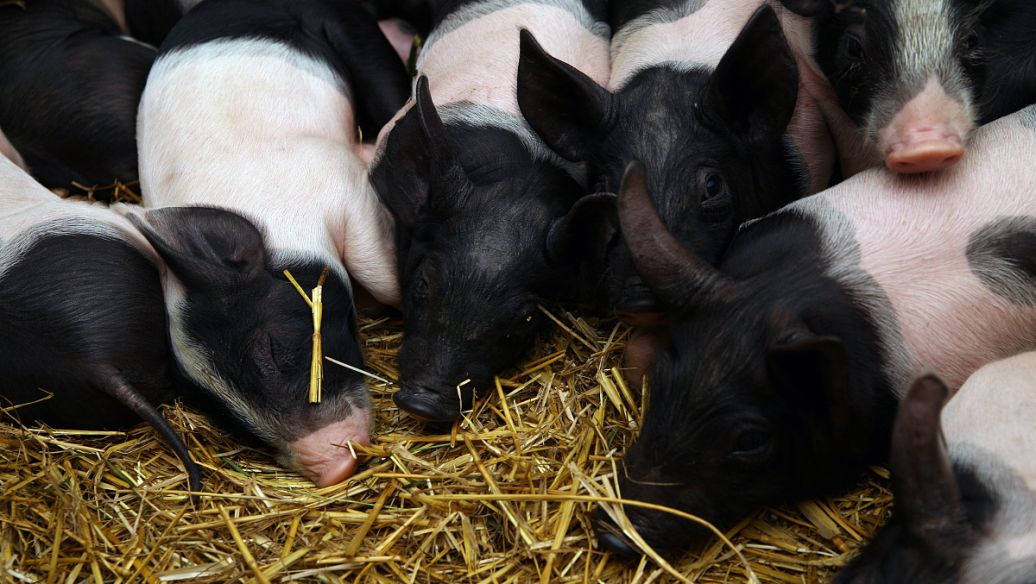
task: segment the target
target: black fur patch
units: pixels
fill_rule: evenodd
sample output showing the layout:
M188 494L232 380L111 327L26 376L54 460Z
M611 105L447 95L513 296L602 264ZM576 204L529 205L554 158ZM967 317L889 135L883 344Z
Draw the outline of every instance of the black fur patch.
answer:
M54 396L46 402L14 411L24 422L39 421L60 427L103 428L124 426L140 421L129 409L99 390L92 380L105 366L116 369L142 395L154 405L173 399L174 389L169 367L165 309L157 270L140 252L124 241L88 235L63 235L39 239L16 264L6 270L0 284L0 394L6 402L17 404L35 401L51 391Z
M1026 216L1016 216L998 219L975 232L970 238L966 253L971 270L991 291L1015 304L1029 306L1036 306L1036 217Z

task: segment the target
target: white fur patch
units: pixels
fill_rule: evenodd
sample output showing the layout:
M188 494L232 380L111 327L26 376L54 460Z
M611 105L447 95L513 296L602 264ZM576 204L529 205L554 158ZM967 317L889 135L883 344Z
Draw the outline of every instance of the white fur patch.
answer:
M765 4L767 0L688 0L679 8L658 8L629 23L618 32L612 42L612 70L608 87L613 91L619 90L638 72L649 67L664 65L679 71L698 69L714 69L755 11Z
M399 298L391 220L370 185L360 153L353 111L341 79L324 64L281 43L264 40L231 40L189 47L161 58L152 69L137 118L141 185L148 208L209 204L238 211L259 223L271 252L322 257L335 264L345 263L351 274L380 301L397 305Z
M548 53L580 70L601 85L606 85L609 73L608 41L579 2L567 0L563 2L534 2L508 1L480 3L459 11L447 19L447 23L431 34L417 62L418 73L427 76L434 102L439 107L458 102L465 102L488 106L515 116L520 116L516 93L520 30L528 29Z
M8 159L0 156L0 279L8 268L14 264L42 237L65 235L91 235L108 239L124 241L135 247L150 259L154 259L153 251L146 241L127 220L103 204L63 199L46 189Z
M527 4L540 5L543 9L554 8L569 12L580 24L584 28L599 37L606 40L610 37L610 29L606 23L596 21L587 11L581 0L491 0L466 5L447 16L440 24L428 37L421 48L426 51L443 38L469 22L481 19L498 11Z

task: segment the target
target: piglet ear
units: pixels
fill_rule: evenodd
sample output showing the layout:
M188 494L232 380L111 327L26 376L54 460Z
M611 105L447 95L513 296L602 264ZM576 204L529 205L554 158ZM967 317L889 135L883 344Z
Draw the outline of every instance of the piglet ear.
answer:
M768 355L768 369L773 381L780 390L791 397L796 405L806 412L814 411L830 421L831 436L836 440L846 437L850 430L851 420L851 408L848 398L848 355L845 345L839 338L830 336L819 336L803 331L772 347Z
M704 111L711 112L740 139L755 142L773 141L783 135L794 111L798 93L798 69L777 17L771 6L762 6L752 17L724 56L711 76Z
M143 215L131 214L127 217L147 239L175 275L188 285L203 286L239 286L258 276L264 270L267 257L262 235L254 224L240 215L226 210L208 207L181 207L150 210Z
M914 535L934 542L957 535L962 522L963 512L959 490L944 444L941 428L941 413L950 393L946 385L934 376L925 376L916 381L901 402L894 424L890 460L897 511L901 512L907 527Z
M548 54L527 29L520 31L520 53L517 81L517 98L519 106L528 123L553 150L570 161L586 161L591 155L593 146L605 130L611 105L611 94L582 72Z
M832 7L832 0L781 0L782 4L789 10L801 16L810 17L818 16L823 14L829 12Z
M584 196L577 201L566 215L556 220L549 229L546 243L548 259L553 266L571 265L581 261L601 261L608 241L618 228L618 221L616 207L617 195L610 193L598 193Z
M454 157L444 125L432 98L427 77L422 76L417 79L413 106L399 121L388 136L385 149L379 160L375 161L370 178L379 195L402 227L413 227L424 211L449 202L454 191L461 191L466 179L463 170Z

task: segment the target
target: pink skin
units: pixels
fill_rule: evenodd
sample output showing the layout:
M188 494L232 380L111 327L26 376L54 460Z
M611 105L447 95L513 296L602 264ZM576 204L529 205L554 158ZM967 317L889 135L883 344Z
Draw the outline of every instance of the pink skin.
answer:
M349 449L348 443L365 445L370 443L370 415L368 411L354 408L354 414L345 420L332 423L291 443L289 447L296 468L319 487L324 487L340 483L352 476L358 465L358 461Z
M1017 153L1036 149L1036 132L1022 125L1016 114L980 128L970 146L968 158L946 172L908 178L879 169L867 170L817 196L793 203L793 207L814 208L828 226L827 248L853 250L851 255L861 259L830 267L831 274L859 268L879 285L891 304L893 318L881 321L895 331L895 341L890 342L890 373L897 387L906 388L917 376L934 371L951 388L959 387L974 370L986 363L1036 347L1036 307L1016 303L996 293L976 277L969 264L967 251L972 234L1002 217L1036 214L1036 175L1029 160ZM849 225L835 227L843 216ZM990 185L996 185L996 196L990 196Z
M404 31L404 24L400 21L396 19L379 21L379 27L386 38L398 54L401 60L406 63L409 59L415 34Z
M973 128L972 118L964 105L948 96L937 79L931 78L921 93L913 98L898 112L889 125L879 131L879 147L884 154L887 168L894 172L908 174L943 170L957 164L964 155L964 141Z

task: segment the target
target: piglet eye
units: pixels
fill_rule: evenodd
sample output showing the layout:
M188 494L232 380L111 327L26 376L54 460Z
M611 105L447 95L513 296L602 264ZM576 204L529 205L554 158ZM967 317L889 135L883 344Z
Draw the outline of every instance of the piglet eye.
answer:
M843 53L847 59L854 62L858 62L862 60L864 55L863 45L857 36L849 34L844 37L842 43L842 49Z
M771 434L765 430L759 429L750 429L739 434L735 442L733 454L741 456L749 456L762 454L766 452L771 442Z
M723 176L717 169L710 167L704 167L698 170L697 186L701 203L704 204L712 202L716 203L723 199L727 191L727 185Z

